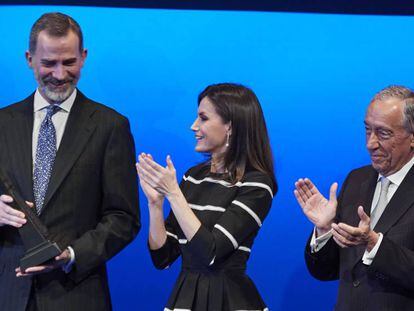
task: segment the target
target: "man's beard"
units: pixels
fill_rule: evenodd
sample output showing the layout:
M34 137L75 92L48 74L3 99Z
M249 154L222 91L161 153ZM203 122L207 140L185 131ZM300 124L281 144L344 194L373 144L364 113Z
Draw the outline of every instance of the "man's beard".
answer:
M52 77L46 77L42 78L38 79L39 83L39 87L42 92L41 92L46 98L46 99L55 103L60 103L68 99L76 87L76 80L70 77L64 80L59 80ZM57 86L66 84L64 88L60 90L55 90L53 86Z

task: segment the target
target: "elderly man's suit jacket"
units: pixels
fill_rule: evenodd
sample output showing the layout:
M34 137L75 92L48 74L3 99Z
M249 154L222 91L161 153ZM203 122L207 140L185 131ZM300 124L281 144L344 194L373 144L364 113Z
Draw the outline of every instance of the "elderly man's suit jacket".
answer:
M339 289L335 310L370 311L393 310L403 311L414 310L414 167L408 173L388 204L385 210L374 229L384 235L381 245L371 265L367 266L363 264L361 260L365 250L363 246L346 248L339 248L332 238L319 252L311 254L308 241L305 253L306 262L309 270L314 277L323 280L330 280L339 279ZM356 209L361 205L369 216L373 197L378 177L378 173L370 166L366 166L351 172L345 181L338 199L337 221L346 223L357 227L360 220Z
M127 245L136 235L140 227L136 173L134 168L135 156L134 144L127 119L117 113L113 110L90 100L79 91L69 116L61 143L58 150L40 218L49 230L50 236L63 249L69 245L74 249L76 260L70 273L66 274L60 269L34 277L16 278L14 270L19 266L19 259L24 253L22 242L16 228L9 226L0 227L0 310L25 310L32 285L39 310L111 310L105 262ZM32 167L33 102L34 98L33 94L25 100L0 110L0 165L15 182L16 186L25 199L33 202Z

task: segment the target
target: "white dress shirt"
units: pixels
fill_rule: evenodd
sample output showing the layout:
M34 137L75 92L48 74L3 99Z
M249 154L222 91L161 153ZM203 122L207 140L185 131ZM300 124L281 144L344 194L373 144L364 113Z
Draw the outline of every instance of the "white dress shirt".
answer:
M414 157L409 161L398 171L393 174L385 177L391 182L389 186L387 194L387 199L389 203L395 193L405 177L408 172L414 164ZM316 228L315 226L313 233L310 244L311 252L315 253L321 249L328 241L332 236L332 230L316 238ZM367 265L371 264L381 244L383 237L382 233L378 232L379 238L375 246L371 249L370 253L366 250L362 258L363 263ZM381 184L380 180L383 176L379 174L372 202L371 209L371 213L379 201Z
M47 108L50 104L46 101L37 89L34 96L34 120L32 138L32 153L33 169L35 164L38 139L41 124L46 116ZM60 108L52 117L52 121L55 127L56 133L56 147L58 151L70 112L75 100L77 93L76 88L69 97L69 98L60 104L59 103ZM68 248L71 257L69 262L61 268L68 274L72 266L75 261L75 254L73 249L70 245Z

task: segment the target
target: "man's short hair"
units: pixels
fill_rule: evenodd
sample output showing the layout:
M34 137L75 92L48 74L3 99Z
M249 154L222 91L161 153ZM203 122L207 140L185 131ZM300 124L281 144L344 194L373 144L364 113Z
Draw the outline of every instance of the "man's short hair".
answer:
M414 134L414 91L404 86L396 85L392 85L385 88L379 92L375 95L372 101L384 101L390 99L398 99L402 101L405 105L404 107L403 124L407 131Z
M37 45L38 36L41 31L46 31L49 36L58 37L63 37L67 35L69 31L73 31L77 36L79 40L79 49L81 53L83 50L83 35L80 27L78 23L71 17L65 14L57 12L53 12L44 14L34 23L31 29L29 41L29 52L34 55Z

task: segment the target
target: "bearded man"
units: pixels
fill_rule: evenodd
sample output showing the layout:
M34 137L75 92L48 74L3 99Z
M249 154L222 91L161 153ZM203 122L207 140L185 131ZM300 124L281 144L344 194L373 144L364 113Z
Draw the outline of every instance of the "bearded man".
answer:
M10 206L14 199L0 190L0 310L111 310L111 305L105 263L127 245L136 235L140 227L139 218L137 181L135 170L135 148L127 119L111 109L89 99L76 88L87 54L84 48L81 28L72 17L59 13L49 13L41 16L32 27L26 59L35 76L38 86L35 92L22 101L0 110L0 165L15 182L21 194L33 208L63 252L49 263L24 270L19 268L19 259L26 253L17 229L26 223L26 215Z

